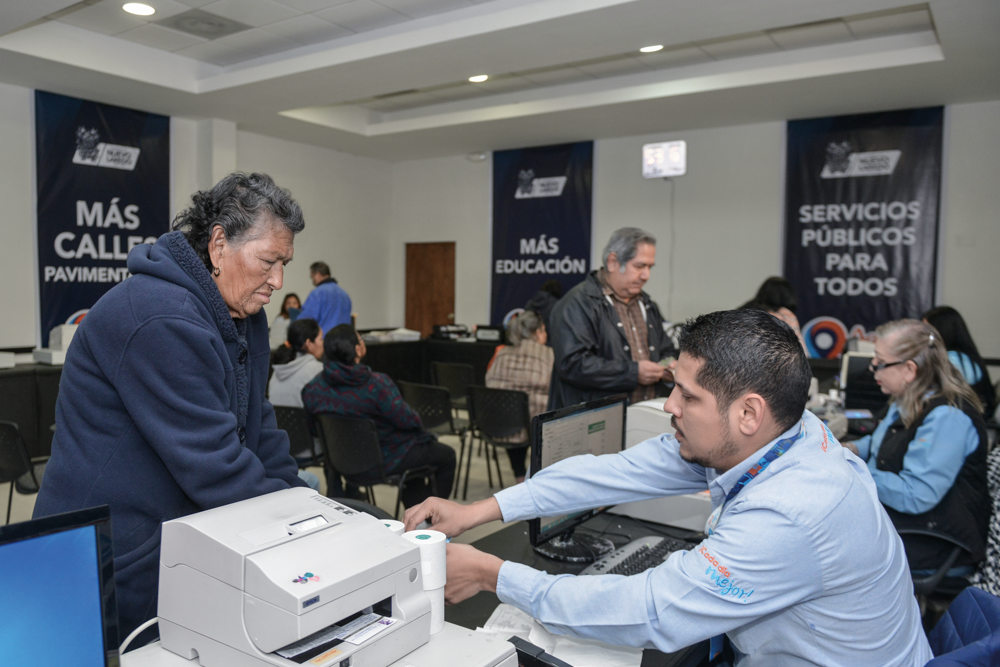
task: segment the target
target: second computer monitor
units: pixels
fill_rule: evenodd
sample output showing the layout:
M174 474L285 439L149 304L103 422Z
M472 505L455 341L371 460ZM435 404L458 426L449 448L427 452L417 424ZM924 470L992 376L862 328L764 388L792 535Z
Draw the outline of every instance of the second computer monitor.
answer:
M588 454L596 456L621 452L625 445L626 409L628 401L624 394L571 406L539 415L532 420L531 444L532 448L531 475L565 459L575 456ZM589 510L529 521L529 535L532 546L543 555L562 560L586 562L614 548L610 542L573 534L573 529L605 508L595 508Z

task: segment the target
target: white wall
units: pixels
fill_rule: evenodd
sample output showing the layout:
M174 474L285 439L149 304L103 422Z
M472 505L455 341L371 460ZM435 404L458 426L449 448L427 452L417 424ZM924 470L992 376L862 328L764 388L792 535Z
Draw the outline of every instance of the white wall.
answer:
M381 327L394 323L388 309L390 263L386 249L390 246L391 193L392 167L388 162L348 155L331 150L239 131L236 137L236 168L243 171L267 172L281 186L288 189L303 209L306 227L296 238L294 260L286 269L283 290L275 293L266 309L270 320L278 313L286 291L296 292L303 301L312 288L308 268L311 263L321 260L329 264L332 274L349 294L361 328Z
M4 203L0 222L0 284L4 287L0 301L0 347L34 347L36 340L36 287L34 239L34 197L33 92L28 89L0 84L0 202Z
M752 297L763 278L781 273L785 123L770 123L601 140L595 141L593 263L599 266L601 249L613 230L624 225L647 228L658 237L657 265L646 288L670 319L678 321L703 312L735 307ZM995 201L1000 185L1000 101L950 106L946 115L940 273L940 303L953 305L963 313L984 356L1000 357L1000 300L995 293L1000 281L1000 226ZM471 324L488 318L490 239L489 214L490 171L458 157L400 163L393 166L393 237L389 304L396 321L403 321L403 241L458 240L456 322ZM682 138L688 142L689 173L675 180L673 245L670 224L670 183L640 178L641 144Z

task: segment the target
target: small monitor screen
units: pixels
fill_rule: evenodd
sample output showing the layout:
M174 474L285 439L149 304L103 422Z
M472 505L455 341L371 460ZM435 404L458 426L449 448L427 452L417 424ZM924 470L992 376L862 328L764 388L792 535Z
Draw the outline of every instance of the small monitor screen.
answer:
M874 355L850 352L844 355L842 362L841 377L841 385L844 390L844 408L849 409L866 409L876 413L883 407L888 400L888 396L881 391L881 387L877 383L869 367Z
M75 665L81 667L102 667L117 663L117 638L113 586L104 580L111 574L109 520L104 506L104 523L93 523L91 515L83 518L91 525L63 525L53 528L53 520L70 514L0 527L0 665ZM106 619L105 612L111 613L111 620Z
M589 454L597 456L622 452L625 442L625 419L627 400L626 396L616 396L573 406L540 415L533 419L531 475L560 461L575 456ZM597 513L598 509L552 517L546 517L530 522L529 527L533 544L546 540L579 524Z

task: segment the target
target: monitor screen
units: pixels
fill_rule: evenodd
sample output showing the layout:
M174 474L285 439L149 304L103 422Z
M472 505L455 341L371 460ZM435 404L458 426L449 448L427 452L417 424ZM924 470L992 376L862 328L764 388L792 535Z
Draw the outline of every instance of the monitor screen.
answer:
M572 406L538 415L532 420L531 449L532 455L531 475L567 458L587 454L595 455L612 454L623 451L625 442L627 396L619 395ZM535 519L529 522L529 533L531 544L535 546L567 531L597 514L602 508L558 516Z
M869 367L873 358L872 354L849 352L843 356L841 371L841 386L844 390L844 409L866 409L876 413L883 407L888 400L888 396L882 392Z
M70 664L86 667L115 667L118 663L117 613L115 604L109 509L105 506L0 527L0 665L47 665Z

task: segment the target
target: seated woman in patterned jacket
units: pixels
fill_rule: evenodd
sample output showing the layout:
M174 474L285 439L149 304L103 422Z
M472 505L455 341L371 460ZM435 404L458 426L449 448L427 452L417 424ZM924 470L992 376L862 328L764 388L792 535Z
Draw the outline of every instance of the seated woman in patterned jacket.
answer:
M554 358L552 347L546 347L547 333L540 315L532 311L524 311L508 322L506 329L510 344L499 349L486 374L486 386L492 388L522 391L528 393L531 418L544 411L547 405ZM526 474L525 458L528 450L526 446L507 449L513 471L518 483L523 482ZM510 442L527 441L527 432L509 437Z
M397 388L388 376L374 371L360 363L366 352L366 345L352 326L347 324L334 327L324 338L325 362L321 373L303 387L302 396L305 409L312 414L331 414L339 416L371 418L375 424L382 453L385 473L390 475L407 469L430 465L437 469L435 477L438 496L447 498L452 488L457 456L452 448L437 441L436 436L424 430L419 416L402 398ZM432 495L424 480L415 479L407 482L402 495L403 502L408 509Z

